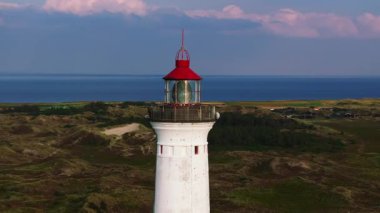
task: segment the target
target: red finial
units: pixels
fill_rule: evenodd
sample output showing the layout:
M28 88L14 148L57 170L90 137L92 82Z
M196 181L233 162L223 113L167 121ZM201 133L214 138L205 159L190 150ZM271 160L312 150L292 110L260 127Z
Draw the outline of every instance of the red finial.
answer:
M182 42L181 49L184 49L184 29L182 29Z
M185 49L184 44L184 29L182 29L182 34L181 47L177 54L176 59L177 61L180 60L190 61L190 56L187 50Z

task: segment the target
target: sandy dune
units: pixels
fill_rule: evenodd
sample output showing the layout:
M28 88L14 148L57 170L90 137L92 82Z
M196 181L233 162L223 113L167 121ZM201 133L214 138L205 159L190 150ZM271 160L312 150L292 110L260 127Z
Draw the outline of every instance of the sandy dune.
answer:
M121 136L126 133L133 132L139 130L140 126L141 125L137 123L133 123L121 127L113 128L105 130L104 133L107 135L114 135Z

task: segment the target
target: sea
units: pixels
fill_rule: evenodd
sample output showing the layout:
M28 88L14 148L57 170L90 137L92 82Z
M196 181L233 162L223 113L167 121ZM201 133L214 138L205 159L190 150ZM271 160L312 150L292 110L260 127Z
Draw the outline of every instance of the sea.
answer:
M159 101L163 100L164 92L164 83L161 76L155 75L6 75L0 77L0 103L35 103L58 102L93 101ZM329 76L203 76L202 87L202 100L207 101L257 101L280 100L305 100L338 99L380 98L380 76L374 77L361 77L353 76L349 77Z

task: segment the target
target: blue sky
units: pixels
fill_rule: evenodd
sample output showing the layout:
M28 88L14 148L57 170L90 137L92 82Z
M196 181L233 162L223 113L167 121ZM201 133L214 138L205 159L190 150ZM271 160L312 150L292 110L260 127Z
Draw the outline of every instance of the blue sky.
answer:
M33 74L37 73L58 74L165 74L174 67L174 57L180 43L180 29L186 28L186 45L192 57L192 67L199 73L205 75L375 75L380 75L380 1L366 0L322 0L318 1L300 0L234 0L205 1L197 0L188 1L168 0L94 0L91 5L88 0L0 0L0 74Z

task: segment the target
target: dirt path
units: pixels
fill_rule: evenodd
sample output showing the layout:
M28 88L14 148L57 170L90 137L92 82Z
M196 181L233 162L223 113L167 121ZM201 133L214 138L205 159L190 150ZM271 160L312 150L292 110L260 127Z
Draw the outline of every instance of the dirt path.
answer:
M139 130L140 126L141 125L137 123L133 123L131 124L130 124L120 127L108 129L104 131L104 134L109 135L114 135L121 136L126 133L133 132Z

